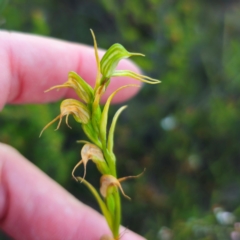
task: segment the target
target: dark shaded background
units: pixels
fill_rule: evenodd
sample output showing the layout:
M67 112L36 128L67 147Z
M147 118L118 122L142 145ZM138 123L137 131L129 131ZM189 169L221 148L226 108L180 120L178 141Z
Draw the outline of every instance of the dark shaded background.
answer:
M112 0L92 0L88 1L74 0L13 0L8 2L4 9L2 4L0 0L2 29L33 33L92 45L92 38L89 29L93 28L100 48L107 48L116 41L122 44L130 51L145 53L147 58L133 58L149 76L163 80L160 85L150 86L145 85L141 92L128 103L128 108L121 116L116 130L115 151L118 158L118 166L119 176L139 174L145 166L147 170L142 178L122 184L126 193L132 197L132 202L122 199L123 209L123 224L150 239L168 240L173 239L230 239L230 232L234 229L233 224L240 219L240 97L240 5L238 1L223 1L169 0ZM74 141L85 138L78 125L71 121L74 131L69 129L63 124L58 132L49 129L39 140L38 136L43 126L59 113L59 103L55 104L19 106L7 106L0 114L0 141L12 145L45 172L82 201L98 209L95 200L86 188L74 182L70 174L73 167L79 159L80 146ZM87 178L97 186L99 177L94 165L89 162ZM220 207L234 218L221 218L212 211ZM119 106L113 106L110 112L112 116Z

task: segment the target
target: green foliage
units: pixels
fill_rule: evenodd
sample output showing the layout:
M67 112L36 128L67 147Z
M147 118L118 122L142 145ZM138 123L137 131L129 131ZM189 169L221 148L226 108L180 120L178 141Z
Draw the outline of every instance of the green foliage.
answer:
M123 112L117 128L114 148L119 160L119 175L132 174L139 173L144 166L147 170L143 177L136 182L125 183L124 189L133 196L132 203L124 202L123 224L151 239L157 239L157 234L163 225L174 231L174 239L228 239L223 235L206 234L194 236L193 226L202 225L218 226L219 231L233 231L233 225L226 227L216 222L212 207L218 204L234 214L239 222L239 200L240 196L239 153L240 131L239 122L240 110L239 90L240 82L239 68L240 60L239 7L238 2L182 0L177 1L157 0L141 1L137 0L109 1L105 0L84 2L76 1L14 1L10 2L2 12L2 17L7 21L1 28L45 34L49 32L51 36L93 45L88 29L93 28L98 38L98 45L103 48L107 48L115 42L120 42L129 50L144 52L147 57L133 59L150 75L163 81L160 87L145 86L139 95L129 103L128 113ZM13 106L5 108L1 115L1 140L13 145L29 158L83 201L95 206L94 202L83 186L81 196L78 192L78 187L73 186L68 173L74 165L74 159L78 158L76 151L80 147L71 143L82 137L66 130L64 126L56 133L50 131L39 140L37 136L43 125L57 115L58 104L51 107L35 106ZM48 31L35 26L32 14L35 9L41 10ZM33 112L39 112L39 107L44 113L41 118L33 119ZM94 179L95 171L92 167L88 172L89 179ZM24 130L16 125L16 120L25 125ZM116 109L109 114L113 116ZM28 151L30 143L32 152ZM55 148L60 149L56 154ZM71 121L71 127L75 127Z

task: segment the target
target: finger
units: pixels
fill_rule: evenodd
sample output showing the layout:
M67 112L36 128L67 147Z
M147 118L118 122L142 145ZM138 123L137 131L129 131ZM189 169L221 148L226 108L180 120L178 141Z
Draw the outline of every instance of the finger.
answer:
M15 33L15 32L0 31L0 87L0 109L7 103L42 103L56 100L65 96L72 96L73 91L69 89L63 89L49 93L44 93L45 90L54 85L58 85L63 83L67 80L68 72L73 71L77 72L80 76L94 86L97 69L95 57L93 48L85 45L67 42L54 39L26 34ZM120 86L130 83L137 82L129 78L120 77L116 79L113 79L108 89L104 98ZM134 95L138 90L134 88L130 88L122 91L113 101L117 102L125 100ZM138 72L140 71L131 61L123 60L118 67L121 69L129 69ZM100 55L103 55L103 51L100 51Z
M14 239L42 239L46 240L63 239L80 239L99 240L102 235L106 234L110 234L106 222L100 214L78 201L22 156L14 149L4 144L0 144L0 228ZM123 233L122 240L143 240L143 238L127 230Z

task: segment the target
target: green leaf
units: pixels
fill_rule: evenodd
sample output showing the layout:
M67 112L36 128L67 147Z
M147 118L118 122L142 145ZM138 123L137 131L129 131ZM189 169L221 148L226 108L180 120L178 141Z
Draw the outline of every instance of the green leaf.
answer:
M80 182L81 182L88 187L88 188L92 193L97 201L102 212L105 217L110 229L111 229L112 232L113 230L113 220L109 211L107 208L106 204L104 202L100 196L97 191L89 182L84 179L80 177L76 177L79 181Z
M114 133L116 124L117 121L119 116L121 113L127 106L122 106L115 114L113 118L112 123L109 130L108 138L107 147L111 155L112 154L113 154L114 137Z
M116 94L116 93L125 88L130 87L140 87L137 85L133 85L134 84L130 85L126 85L119 88L110 95L109 98L108 98L103 110L100 125L100 138L104 148L105 145L106 147L106 134L107 130L108 114L109 109L111 101Z

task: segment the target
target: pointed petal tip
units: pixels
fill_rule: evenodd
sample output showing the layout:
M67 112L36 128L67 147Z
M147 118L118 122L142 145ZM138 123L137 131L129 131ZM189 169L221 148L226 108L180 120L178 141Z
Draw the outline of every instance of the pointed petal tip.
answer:
M145 54L139 53L130 53L132 57L133 56L141 56L145 57Z
M57 85L50 88L44 91L44 93L46 93L54 89L56 89L56 91L59 91L59 88L62 88L67 87L67 86L63 84L64 85Z
M80 160L75 166L72 171L72 177L77 181L78 181L78 177L74 177L76 176L74 174L76 170L83 162L83 160ZM82 183L83 180L79 181Z

